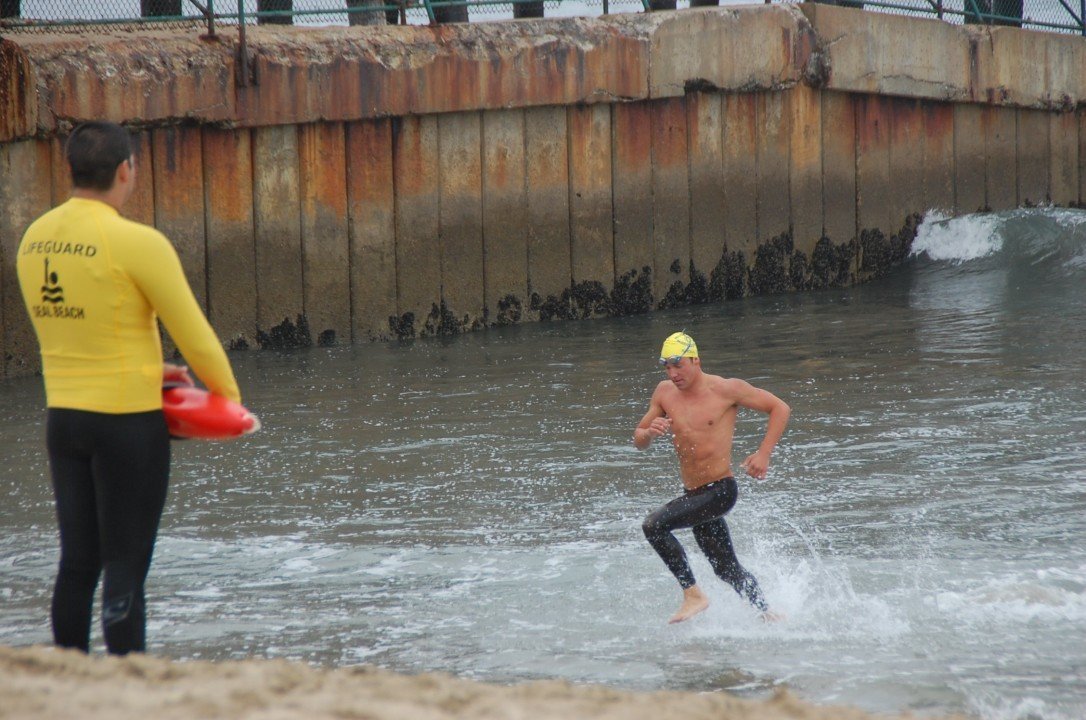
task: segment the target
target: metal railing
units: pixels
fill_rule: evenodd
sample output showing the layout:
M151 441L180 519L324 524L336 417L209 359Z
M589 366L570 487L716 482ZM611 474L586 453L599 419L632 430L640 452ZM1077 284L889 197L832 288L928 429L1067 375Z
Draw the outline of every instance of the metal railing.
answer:
M906 15L935 17L954 24L978 24L1012 26L1061 32L1070 32L1086 36L1083 19L1086 14L1086 0L983 0L817 0L829 4Z
M97 27L134 24L154 28L199 26L214 35L217 24L244 27L251 24L275 24L308 26L394 24L430 24L530 17L585 16L679 8L716 3L711 0L217 0L0 0L0 33L75 30L85 32ZM954 24L1006 25L1086 35L1086 0L820 0L829 4L861 8L871 11L939 18ZM721 4L742 4L731 0L720 0Z

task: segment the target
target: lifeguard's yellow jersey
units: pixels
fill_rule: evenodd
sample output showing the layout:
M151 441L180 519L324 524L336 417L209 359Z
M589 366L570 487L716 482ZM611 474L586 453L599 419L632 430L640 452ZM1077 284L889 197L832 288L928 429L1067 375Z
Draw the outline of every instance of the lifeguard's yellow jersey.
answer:
M112 206L94 199L73 198L37 219L27 230L17 252L17 276L41 349L47 406L107 413L142 412L162 408L163 356L156 318L160 319L196 376L214 393L240 402L239 390L224 349L199 306L184 275L177 253L165 236L153 228L123 218Z

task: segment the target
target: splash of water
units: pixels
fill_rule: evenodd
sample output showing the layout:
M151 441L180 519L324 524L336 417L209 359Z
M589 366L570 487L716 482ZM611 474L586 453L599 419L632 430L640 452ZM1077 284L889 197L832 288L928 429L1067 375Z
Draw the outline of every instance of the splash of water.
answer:
M996 213L983 213L951 217L939 211L931 211L920 225L911 252L911 256L957 267L988 259L982 266L987 267L993 262L1000 266L1034 266L1063 275L1076 273L1086 268L1086 211L1060 208L1028 208Z
M912 247L912 256L925 256L932 260L960 263L992 255L1000 251L1004 245L1000 232L1003 221L997 214L981 214L952 217L936 210L926 215L918 230L917 235Z

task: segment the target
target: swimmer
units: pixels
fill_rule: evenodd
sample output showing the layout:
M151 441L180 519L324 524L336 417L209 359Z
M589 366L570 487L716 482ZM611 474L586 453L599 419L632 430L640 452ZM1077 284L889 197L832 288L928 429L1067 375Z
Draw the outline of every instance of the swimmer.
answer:
M757 609L764 621L778 621L782 616L770 610L756 579L738 563L724 515L732 509L738 497L738 484L733 475L730 460L738 407L750 408L768 415L767 429L758 450L746 458L739 467L756 480L766 478L771 453L782 436L790 415L790 406L769 392L740 379L725 378L703 372L695 340L682 331L666 338L659 357L667 376L652 393L648 410L634 431L633 440L636 449L646 450L655 439L671 432L685 493L650 514L642 524L645 536L680 584L683 592L682 604L669 622L680 623L707 609L710 599L697 585L685 553L672 531L691 527L697 543L708 558L715 573Z
M107 652L118 655L145 650L145 583L167 494L171 443L162 404L162 382L194 384L187 367L164 363L157 319L161 321L192 368L210 391L239 403L239 389L225 353L186 280L179 258L168 239L155 229L123 218L119 212L135 188L136 167L128 131L111 122L88 122L75 127L64 148L73 183L72 197L36 220L25 232L16 260L19 283L40 345L46 398L46 442L59 526L60 559L50 611L55 645L88 651L94 593L102 576L102 625Z

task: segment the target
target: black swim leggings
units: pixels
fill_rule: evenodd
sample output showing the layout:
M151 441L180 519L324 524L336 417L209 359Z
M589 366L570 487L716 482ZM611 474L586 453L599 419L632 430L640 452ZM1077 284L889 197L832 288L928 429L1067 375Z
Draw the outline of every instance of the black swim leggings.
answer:
M676 529L692 527L694 536L699 546L707 557L716 575L729 584L743 597L761 611L767 611L768 607L756 579L739 564L723 517L734 505L738 496L738 484L731 476L686 492L649 515L642 524L645 536L684 589L694 586L695 579L683 548L673 534Z
M102 621L107 651L120 655L145 649L145 613L144 586L167 493L170 458L170 440L162 411L124 414L111 414L50 408L47 415L47 442L60 536L60 563L50 612L55 645L88 651L93 601L99 575L104 575Z

